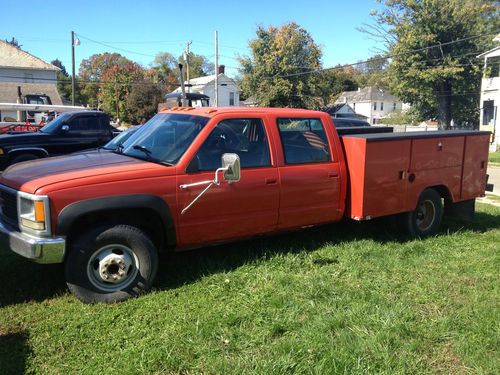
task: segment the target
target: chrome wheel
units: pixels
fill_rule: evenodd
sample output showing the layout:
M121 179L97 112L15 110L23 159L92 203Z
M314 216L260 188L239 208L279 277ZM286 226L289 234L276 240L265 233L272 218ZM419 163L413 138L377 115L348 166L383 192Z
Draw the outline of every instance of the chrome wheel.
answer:
M139 261L137 256L129 247L118 244L111 244L103 247L96 251L90 258L87 264L87 275L90 282L97 288L106 292L113 292L121 290L131 284L137 276L139 268Z
M420 202L417 208L416 213L416 222L417 226L420 231L425 231L429 229L433 225L436 215L436 208L434 204L431 200L427 200Z

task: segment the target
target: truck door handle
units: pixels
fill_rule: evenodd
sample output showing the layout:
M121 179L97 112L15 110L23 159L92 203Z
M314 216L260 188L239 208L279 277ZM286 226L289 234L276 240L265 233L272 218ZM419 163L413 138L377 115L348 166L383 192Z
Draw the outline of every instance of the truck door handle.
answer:
M330 178L336 178L338 177L338 173L336 172L329 172L328 175Z
M265 178L265 183L269 185L275 184L277 183L277 179L275 178Z

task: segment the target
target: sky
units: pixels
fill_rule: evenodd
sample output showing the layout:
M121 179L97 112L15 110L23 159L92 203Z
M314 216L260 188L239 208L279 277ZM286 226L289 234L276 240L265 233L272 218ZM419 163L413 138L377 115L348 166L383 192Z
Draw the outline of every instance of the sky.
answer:
M81 43L75 47L75 59L77 72L81 61L96 53L117 52L146 67L152 63L154 56L160 52L169 52L177 56L181 54L188 41L192 41L190 48L194 53L204 55L214 61L214 31L218 30L219 50L219 64L225 64L228 75L236 76L238 64L237 55L248 55L248 42L256 36L255 32L258 26L280 25L292 21L306 29L323 51L323 65L327 67L339 64L346 64L366 59L375 54L381 46L357 29L365 23L373 21L370 12L380 6L373 0L335 0L299 1L295 0L207 1L107 0L63 1L48 0L44 2L28 0L21 1L1 0L2 20L0 24L0 38L9 40L14 36L26 51L49 62L57 58L66 66L67 71L71 73L71 31L75 32ZM28 15L27 10L33 13Z

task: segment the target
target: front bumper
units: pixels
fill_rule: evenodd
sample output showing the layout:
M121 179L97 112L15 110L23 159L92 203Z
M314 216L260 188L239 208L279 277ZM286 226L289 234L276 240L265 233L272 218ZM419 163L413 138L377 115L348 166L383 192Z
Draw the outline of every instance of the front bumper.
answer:
M65 252L65 237L37 237L17 231L5 223L0 221L0 243L19 255L39 263L63 263Z

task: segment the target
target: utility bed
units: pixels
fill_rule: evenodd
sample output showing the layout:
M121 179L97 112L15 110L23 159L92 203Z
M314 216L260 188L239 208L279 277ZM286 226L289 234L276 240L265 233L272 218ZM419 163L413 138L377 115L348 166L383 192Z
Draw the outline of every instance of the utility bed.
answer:
M471 200L478 196L484 195L488 154L489 132L477 131L434 131L429 132L366 134L346 135L341 137L347 165L350 190L347 199L346 215L356 220L361 220L414 210L417 200L424 189L430 186L435 186L437 190L441 189L448 202L457 202Z

